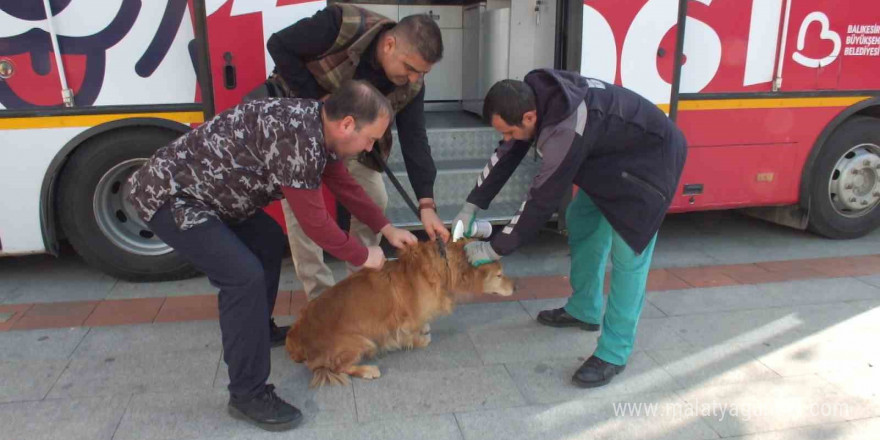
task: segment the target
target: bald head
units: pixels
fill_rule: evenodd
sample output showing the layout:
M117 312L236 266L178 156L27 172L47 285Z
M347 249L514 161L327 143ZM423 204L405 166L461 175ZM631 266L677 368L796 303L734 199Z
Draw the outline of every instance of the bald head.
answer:
M370 84L359 80L351 80L345 82L325 100L324 110L327 117L332 120L339 120L350 115L355 121L358 128L365 124L374 123L379 117L390 117L393 113L390 103L386 97Z

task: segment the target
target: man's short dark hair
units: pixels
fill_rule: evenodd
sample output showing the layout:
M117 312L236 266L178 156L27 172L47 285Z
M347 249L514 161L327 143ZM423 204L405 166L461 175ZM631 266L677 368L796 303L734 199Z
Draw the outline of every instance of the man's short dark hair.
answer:
M324 104L324 110L328 118L332 120L339 120L347 116L352 116L358 129L364 125L373 123L382 115L392 116L393 111L389 100L370 84L359 80L350 80L345 82L335 91L329 95Z
M530 86L521 81L508 79L497 82L493 85L485 97L483 108L483 118L486 124L491 125L493 115L497 114L506 124L520 126L524 113L537 109L534 93Z
M434 64L439 61L443 56L443 45L441 32L439 27L433 19L426 14L418 14L404 17L394 27L392 31L394 36L403 39L405 43L412 47L427 63Z

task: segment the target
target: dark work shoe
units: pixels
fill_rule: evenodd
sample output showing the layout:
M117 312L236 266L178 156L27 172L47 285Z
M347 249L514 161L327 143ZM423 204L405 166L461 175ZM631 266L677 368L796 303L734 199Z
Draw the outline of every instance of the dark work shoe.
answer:
M572 378L574 384L583 388L591 388L603 386L610 382L614 376L624 371L626 365L615 365L607 362L595 356L590 356L576 372Z
M248 422L267 431L284 431L292 429L300 423L303 417L301 411L284 401L275 393L273 385L267 384L263 393L245 402L239 402L231 397L228 404L228 412L234 418Z
M597 331L601 328L598 324L594 324L581 321L568 314L562 307L558 309L546 310L539 312L536 320L541 324L553 327L578 327L586 331Z
M274 318L270 318L269 324L270 326L270 347L277 347L285 345L286 336L291 326L284 326L280 327L275 324Z

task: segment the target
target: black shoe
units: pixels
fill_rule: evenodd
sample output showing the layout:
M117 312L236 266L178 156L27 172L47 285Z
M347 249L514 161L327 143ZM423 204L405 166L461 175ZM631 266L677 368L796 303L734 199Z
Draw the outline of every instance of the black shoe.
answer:
M297 426L302 421L302 413L295 407L282 400L274 391L274 385L267 384L263 393L245 402L238 402L231 397L227 406L229 414L234 418L246 421L264 430L276 432L289 430Z
M624 371L626 365L615 365L607 362L595 356L590 356L576 372L572 378L574 384L583 388L591 388L603 386L610 382L614 376Z
M286 336L291 326L286 326L278 327L275 323L274 318L270 318L269 324L270 328L270 347L277 347L285 345Z
M573 317L564 310L564 308L558 308L560 309L545 310L540 312L537 317L537 321L542 324L553 327L578 327L586 331L598 331L601 327L597 324L587 323L579 320Z

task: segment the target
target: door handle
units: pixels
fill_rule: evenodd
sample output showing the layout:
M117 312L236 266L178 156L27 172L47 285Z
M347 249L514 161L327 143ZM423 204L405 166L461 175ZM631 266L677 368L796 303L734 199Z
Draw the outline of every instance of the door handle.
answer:
M226 52L223 54L224 62L223 72L224 82L224 87L227 89L235 89L237 85L237 81L236 68L232 61L232 55L230 52Z

